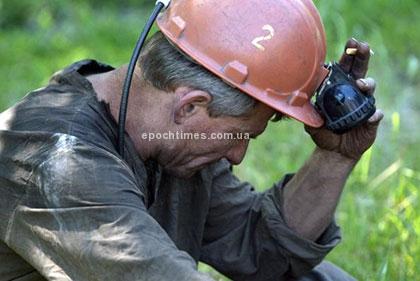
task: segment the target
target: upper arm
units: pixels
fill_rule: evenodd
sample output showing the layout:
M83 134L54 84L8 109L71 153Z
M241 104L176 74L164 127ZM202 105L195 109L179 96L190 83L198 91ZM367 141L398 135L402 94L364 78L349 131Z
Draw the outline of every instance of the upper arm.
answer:
M167 234L148 213L144 205L141 189L129 168L117 158L102 150L93 148L75 140L71 143L64 143L52 150L35 172L32 180L33 186L18 205L11 220L7 244L47 278L65 280L175 280L206 280L195 268L195 262L187 253L178 250Z
M276 243L270 236L264 211L264 194L255 192L253 186L246 182L242 182L233 175L228 161L223 161L215 168L211 196L210 208L205 231L202 258L204 262L208 263L231 278L241 280L261 280L262 275L268 275L275 272L287 270L287 257L282 253L280 248L275 246ZM277 271L267 270L271 259L278 262ZM261 259L262 255L266 256Z
M202 259L233 279L244 280L276 280L288 273L299 274L305 273L321 261L326 254L338 243L338 228L333 224L322 238L317 243L305 239L299 236L288 227L283 219L280 206L283 186L289 177L262 193L255 192L253 186L248 183L239 181L232 173L228 162L223 162L215 169L210 210L206 224Z
M33 174L32 181L41 195L45 204L51 207L56 205L60 207L68 206L71 207L86 205L101 205L122 204L136 208L144 208L143 203L144 198L143 191L145 188L142 182L138 182L134 176L130 168L119 158L105 150L85 144L74 137L62 134L59 138L54 148L49 150L43 160Z

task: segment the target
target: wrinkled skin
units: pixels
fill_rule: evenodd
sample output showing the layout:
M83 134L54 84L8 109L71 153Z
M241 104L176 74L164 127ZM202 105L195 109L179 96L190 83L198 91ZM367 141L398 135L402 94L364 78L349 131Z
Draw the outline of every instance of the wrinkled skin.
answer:
M351 159L358 160L367 149L372 145L375 140L379 124L384 115L381 110L377 109L374 115L364 124L344 134L340 135L335 134L325 128L312 128L305 125L305 128L319 148L331 151L337 152ZM339 63L342 68L353 76L357 80L357 84L362 92L368 95L373 95L375 90L376 84L372 78L365 78L368 68L370 56L370 48L368 44L359 42L354 39L350 39L346 44L345 49L350 48L358 48L357 55L348 55L344 52Z

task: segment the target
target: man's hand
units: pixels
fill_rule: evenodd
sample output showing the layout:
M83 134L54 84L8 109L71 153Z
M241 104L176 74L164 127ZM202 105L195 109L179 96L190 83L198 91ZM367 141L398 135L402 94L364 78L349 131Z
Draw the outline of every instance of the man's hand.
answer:
M376 110L375 114L364 124L344 134L340 135L335 134L325 128L312 128L305 125L305 130L309 133L318 147L325 150L337 152L346 157L356 160L358 160L367 149L372 145L375 140L379 124L383 117L382 110ZM345 46L345 50L348 48L356 48L358 52L354 55L349 55L344 52L339 63L345 72L350 73L354 78L360 90L364 93L370 95L374 94L376 83L372 78L365 78L368 68L370 56L370 48L368 44L359 42L354 39L350 39Z
M305 238L315 241L323 233L334 217L335 210L345 183L354 166L364 152L372 145L375 140L378 126L384 114L378 109L373 116L364 124L342 135L338 135L324 128L316 128L304 127L318 147L304 165L287 184L282 190L283 194L282 208L284 217L289 227ZM370 55L370 47L365 43L360 43L354 39L350 39L344 48L357 48L356 55L347 55L345 51L340 61L340 66L354 77L360 90L366 94L373 95L375 88L375 81L370 78L364 78L367 72Z

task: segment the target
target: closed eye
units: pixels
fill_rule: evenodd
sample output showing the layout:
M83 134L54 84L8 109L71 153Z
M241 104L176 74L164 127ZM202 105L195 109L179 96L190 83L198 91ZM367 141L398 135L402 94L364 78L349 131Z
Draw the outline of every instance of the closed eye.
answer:
M273 122L278 122L282 120L290 118L288 116L282 113L278 112L269 120Z

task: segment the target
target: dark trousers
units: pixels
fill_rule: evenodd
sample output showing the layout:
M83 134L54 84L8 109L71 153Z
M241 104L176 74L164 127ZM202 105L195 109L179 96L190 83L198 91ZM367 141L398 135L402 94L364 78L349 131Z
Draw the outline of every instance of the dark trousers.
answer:
M356 279L349 275L349 274L333 264L329 262L322 262L321 264L314 268L311 272L304 276L296 280L297 281L355 281Z

